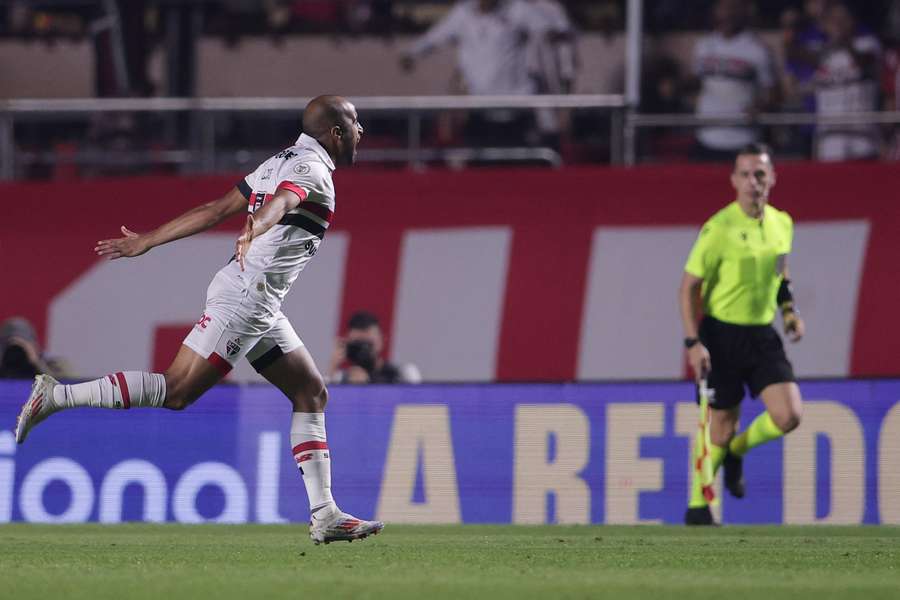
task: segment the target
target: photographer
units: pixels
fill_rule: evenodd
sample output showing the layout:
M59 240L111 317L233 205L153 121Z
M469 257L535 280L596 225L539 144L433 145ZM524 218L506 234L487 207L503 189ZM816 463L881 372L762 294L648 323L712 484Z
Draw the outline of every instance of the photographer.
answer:
M344 338L339 338L331 360L329 380L333 383L351 383L355 384L376 383L420 383L421 376L417 368L412 364L396 365L386 361L382 355L385 343L378 319L372 313L360 311L353 314L349 320L347 333Z
M49 374L55 377L65 377L69 376L65 367L58 361L46 358L42 355L33 326L25 319L21 317L13 317L0 324L0 379L30 379L39 374Z

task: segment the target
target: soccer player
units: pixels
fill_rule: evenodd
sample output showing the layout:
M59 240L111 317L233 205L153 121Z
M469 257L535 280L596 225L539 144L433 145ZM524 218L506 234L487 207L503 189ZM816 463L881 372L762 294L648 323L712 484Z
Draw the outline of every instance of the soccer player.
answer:
M731 180L738 198L715 214L704 225L686 263L679 294L688 360L698 379L705 375L712 392L710 418L711 455L714 471L724 463L724 484L732 495L739 498L744 496L742 458L752 448L783 436L797 427L801 417L801 395L780 338L772 325L777 308L781 311L785 333L793 343L802 339L805 327L794 306L787 260L792 247L793 223L788 214L769 205L768 198L776 179L770 151L764 144L751 144L740 150L735 160ZM685 521L689 525L710 525L714 523L696 471ZM752 397L761 399L767 409L737 436L740 403L744 396L744 386L748 387ZM697 317L702 303L703 316L698 328Z
M207 230L223 220L242 211L250 212L231 261L216 273L208 289L205 309L165 373L122 371L85 383L64 386L45 374L36 376L29 399L22 408L16 426L16 442L22 443L32 428L55 412L76 407L127 409L134 406L183 410L224 377L245 356L262 376L282 391L294 405L290 431L293 453L303 479L310 503L310 538L316 543L365 538L382 530L382 522L361 520L339 510L332 496L330 460L323 413L328 396L324 381L306 348L279 307L299 273L317 252L331 221L336 200L331 176L336 164L352 166L363 130L354 105L339 96L318 96L307 105L302 116L303 132L294 145L272 156L218 200L196 207L151 232L138 234L121 227L124 237L99 241L94 251L110 259L138 256L157 246Z

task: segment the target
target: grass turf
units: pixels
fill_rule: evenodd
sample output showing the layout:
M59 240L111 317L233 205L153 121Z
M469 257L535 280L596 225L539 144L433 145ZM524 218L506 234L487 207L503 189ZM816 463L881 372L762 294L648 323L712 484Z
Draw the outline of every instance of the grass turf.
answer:
M301 526L227 526L129 525L43 526L16 524L0 526L0 588L3 598L22 600L54 598L148 598L170 600L177 598L249 599L254 598L425 598L543 598L654 598L777 599L900 598L900 527L736 527L689 529L672 527L502 526L390 526L379 536L356 542L314 547Z

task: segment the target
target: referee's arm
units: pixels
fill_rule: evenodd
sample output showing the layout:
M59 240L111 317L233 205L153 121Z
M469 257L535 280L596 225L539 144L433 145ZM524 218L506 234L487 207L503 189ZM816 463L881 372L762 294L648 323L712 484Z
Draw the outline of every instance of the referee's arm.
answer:
M779 301L779 308L782 314L783 328L785 334L793 344L801 340L805 334L805 324L803 320L799 315L795 307L792 294L790 294L789 302ZM783 282L782 286L787 286L788 290L790 289L790 271L787 262L787 257L782 269Z
M696 380L702 378L710 369L710 356L704 345L699 341L697 324L700 311L700 297L703 279L684 271L679 291L679 305L686 345L691 344L687 349L688 361L694 373Z

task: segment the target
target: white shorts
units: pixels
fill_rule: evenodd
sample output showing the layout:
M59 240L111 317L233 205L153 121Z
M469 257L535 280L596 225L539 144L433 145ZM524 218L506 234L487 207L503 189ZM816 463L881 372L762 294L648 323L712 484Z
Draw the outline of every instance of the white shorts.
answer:
M209 288L204 313L182 343L213 364L224 376L245 356L257 372L261 372L281 356L301 347L303 343L284 314L280 311L272 315L258 309L252 294L239 290L217 274Z

